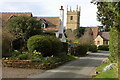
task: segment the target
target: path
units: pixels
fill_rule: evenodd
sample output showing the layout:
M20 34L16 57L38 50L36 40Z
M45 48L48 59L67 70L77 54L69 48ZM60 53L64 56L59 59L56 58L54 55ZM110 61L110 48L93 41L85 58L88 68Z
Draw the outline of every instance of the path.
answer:
M99 66L103 60L104 59L108 57L109 53L110 52L103 51L99 51L101 52L94 53L90 53L88 56L84 57L80 57L80 59L78 60L72 61L65 64L55 69L49 70L48 70L45 72L44 73L30 76L27 78L90 78L91 76L95 71L95 67Z

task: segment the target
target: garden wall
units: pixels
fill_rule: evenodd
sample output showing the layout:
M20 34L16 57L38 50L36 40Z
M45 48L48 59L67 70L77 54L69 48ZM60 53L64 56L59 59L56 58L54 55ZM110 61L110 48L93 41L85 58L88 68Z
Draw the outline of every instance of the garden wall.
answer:
M35 62L28 60L3 60L2 63L4 67L8 67L19 68L27 68L40 69L50 69L55 68L60 65L66 62L62 62L53 64L47 63Z

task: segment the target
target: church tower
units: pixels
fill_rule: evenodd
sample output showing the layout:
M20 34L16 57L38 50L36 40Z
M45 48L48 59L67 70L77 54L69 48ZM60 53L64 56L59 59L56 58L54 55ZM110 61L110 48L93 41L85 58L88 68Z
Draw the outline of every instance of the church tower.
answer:
M77 4L76 10L71 10L71 6L69 11L67 6L67 22L66 26L68 26L65 28L73 30L77 29L80 25L80 6L78 10L78 6Z

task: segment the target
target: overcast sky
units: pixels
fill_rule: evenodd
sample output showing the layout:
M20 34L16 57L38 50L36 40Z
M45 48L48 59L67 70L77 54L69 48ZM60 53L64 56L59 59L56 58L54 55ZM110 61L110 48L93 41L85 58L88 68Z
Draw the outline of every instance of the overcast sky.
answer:
M92 0L1 0L0 3L0 12L32 12L33 14L33 16L42 16L47 17L45 16L50 17L59 17L60 13L59 12L61 11L59 11L61 4L64 7L65 11L65 23L66 23L66 12L67 4L69 8L71 6L73 10L75 10L77 5L81 6L81 11L80 15L81 13L80 20L80 26L85 26L83 27L90 26L96 26L100 25L100 21L99 23L96 18L97 18L96 15L97 9L96 5L95 5L89 2ZM63 24L65 25L67 24L65 24Z

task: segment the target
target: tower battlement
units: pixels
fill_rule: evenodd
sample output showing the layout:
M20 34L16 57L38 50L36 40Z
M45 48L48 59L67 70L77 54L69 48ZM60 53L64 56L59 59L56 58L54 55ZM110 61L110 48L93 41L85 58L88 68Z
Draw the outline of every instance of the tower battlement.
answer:
M80 26L80 6L79 9L77 4L76 10L72 10L70 6L70 8L69 11L67 6L67 29L75 30L76 29Z

